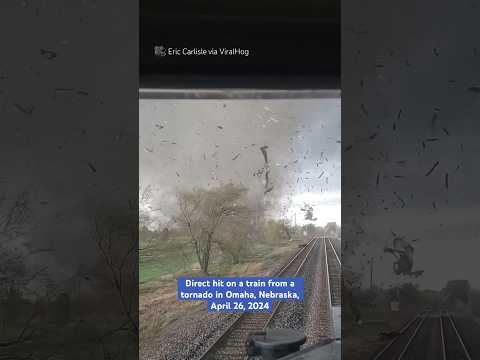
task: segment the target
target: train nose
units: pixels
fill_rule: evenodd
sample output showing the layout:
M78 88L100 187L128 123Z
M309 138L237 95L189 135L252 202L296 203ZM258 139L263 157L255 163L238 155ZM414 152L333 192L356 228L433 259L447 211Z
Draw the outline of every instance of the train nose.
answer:
M266 329L265 331L249 334L246 344L247 348L247 354L250 356L260 356L261 354L263 360L273 360L278 359L292 353L300 350L300 346L306 342L306 337L304 333L300 331L288 329Z

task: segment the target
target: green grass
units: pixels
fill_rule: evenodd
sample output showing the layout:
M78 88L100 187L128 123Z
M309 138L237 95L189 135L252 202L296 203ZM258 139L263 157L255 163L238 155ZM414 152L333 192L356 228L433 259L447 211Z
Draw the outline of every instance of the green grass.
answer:
M139 279L141 284L143 284L161 279L163 276L172 274L189 269L196 262L191 245L186 237L176 237L168 241L164 241L156 243L155 246L141 252L140 257Z
M184 236L177 236L165 241L157 241L155 245L140 253L140 258L139 277L141 290L145 292L154 282L162 280L172 280L174 276L191 273L193 265L198 263L191 243L188 237ZM261 262L268 266L272 266L280 260L285 258L285 251L297 246L300 241L284 242L274 244L266 243L259 243L252 245L248 255L244 257L243 262ZM212 259L209 269L210 275L241 274L243 268L241 263L235 265L216 248L212 253Z

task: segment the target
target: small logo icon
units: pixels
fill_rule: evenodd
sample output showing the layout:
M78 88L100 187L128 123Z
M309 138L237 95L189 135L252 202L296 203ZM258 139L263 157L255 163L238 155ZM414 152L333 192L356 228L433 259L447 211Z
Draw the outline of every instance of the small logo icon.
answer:
M155 46L154 48L154 52L155 56L158 56L163 57L167 55L167 53L164 46Z

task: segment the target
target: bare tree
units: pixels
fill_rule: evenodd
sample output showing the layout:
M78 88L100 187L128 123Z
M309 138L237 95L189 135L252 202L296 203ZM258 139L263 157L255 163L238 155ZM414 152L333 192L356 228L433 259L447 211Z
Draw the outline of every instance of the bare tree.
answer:
M112 216L103 216L99 215L95 218L94 231L95 241L106 270L104 276L110 285L116 296L122 313L124 317L124 321L116 327L104 334L104 338L115 334L119 332L130 332L138 342L138 298L136 292L131 290L135 288L138 280L137 275L138 263L137 259L138 237L136 222L129 221L128 217L120 216L116 218Z
M243 204L243 198L246 193L247 189L230 183L212 190L196 189L192 191L185 191L177 193L177 200L179 209L179 213L177 221L186 229L189 236L202 271L207 275L211 257L211 253L215 235L222 223L231 218L245 216L249 209Z
M23 296L28 290L28 285L45 274L46 266L35 267L27 265L27 259L34 252L23 238L28 235L31 230L30 222L31 216L31 203L28 192L23 192L11 199L4 196L0 197L0 303L4 313L9 314L8 321L14 330L19 324L19 328L14 335L7 338L0 338L0 359L4 353L8 353L11 359L21 358L22 348L37 333L33 323L38 313L34 310L29 314L24 314L20 307L24 301ZM35 357L31 354L25 359L32 359ZM27 315L21 320L17 319L21 315Z

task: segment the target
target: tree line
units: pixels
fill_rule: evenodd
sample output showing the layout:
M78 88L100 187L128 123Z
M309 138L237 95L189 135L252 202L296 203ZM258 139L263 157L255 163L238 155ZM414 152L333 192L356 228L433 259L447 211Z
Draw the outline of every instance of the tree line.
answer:
M242 259L255 244L262 243L270 243L291 240L295 237L299 238L310 237L316 234L323 234L326 230L330 235L340 233L334 222L324 229L319 228L312 223L302 226L295 226L290 220L283 218L274 219L266 215L267 207L261 198L253 202L247 197L248 189L241 185L228 183L215 188L207 189L196 188L178 191L176 195L176 212L171 221L172 227L165 226L163 230L151 231L147 229L148 217L146 213L141 214L140 229L140 239L145 245L140 248L146 250L156 242L167 241L173 233L181 234L187 238L202 272L208 274L215 248L230 258L233 264L239 263Z

